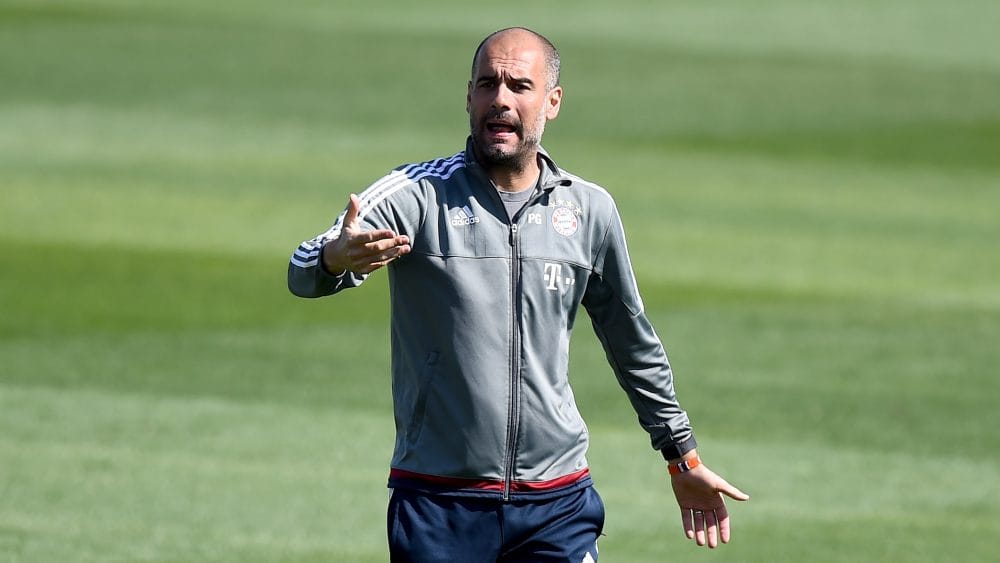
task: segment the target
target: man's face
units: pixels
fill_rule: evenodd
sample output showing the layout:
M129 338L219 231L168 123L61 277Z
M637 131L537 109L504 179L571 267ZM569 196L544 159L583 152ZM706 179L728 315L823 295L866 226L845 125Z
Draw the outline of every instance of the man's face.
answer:
M486 167L497 166L523 170L533 162L540 144L546 121L556 117L560 106L562 90L559 86L547 91L544 52L536 38L515 32L494 37L481 50L474 73L468 87L467 104L473 141L479 158Z

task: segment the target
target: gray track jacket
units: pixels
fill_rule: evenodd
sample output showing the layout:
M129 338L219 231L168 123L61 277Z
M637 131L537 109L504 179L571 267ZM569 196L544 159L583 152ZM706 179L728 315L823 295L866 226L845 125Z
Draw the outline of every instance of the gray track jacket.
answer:
M687 416L676 401L668 359L653 328L645 316L628 255L621 221L611 196L603 188L560 170L544 152L539 156L543 171L529 203L511 220L486 172L476 163L471 145L454 156L398 168L362 192L359 219L364 228L392 230L410 237L412 252L388 265L391 306L392 382L396 433L390 485L427 482L447 488L502 494L556 489L586 478L588 434L568 381L569 342L580 303L585 307L613 370L656 448L667 458L677 457L696 446ZM321 245L339 236L343 212L330 230L300 245L290 260L287 285L296 296L319 297L359 285L366 278L348 272L338 276L326 272L319 260Z

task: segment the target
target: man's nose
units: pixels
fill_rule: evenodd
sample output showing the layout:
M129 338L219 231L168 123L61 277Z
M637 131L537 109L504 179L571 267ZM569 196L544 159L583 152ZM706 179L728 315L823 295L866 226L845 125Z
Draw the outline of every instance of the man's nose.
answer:
M510 97L512 93L505 84L500 84L496 89L491 108L495 110L505 111L510 109Z

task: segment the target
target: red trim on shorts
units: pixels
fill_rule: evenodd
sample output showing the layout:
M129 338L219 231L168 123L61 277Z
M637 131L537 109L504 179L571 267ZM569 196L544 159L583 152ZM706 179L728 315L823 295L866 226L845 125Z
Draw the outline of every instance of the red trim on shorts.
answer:
M504 484L502 480L458 478L423 474L399 469L391 468L389 476L390 479L405 479L418 481L437 486L458 489L473 489L491 491L504 491ZM533 491L544 491L558 489L573 484L589 475L589 468L585 468L579 471L553 479L544 481L513 481L509 490L518 492Z

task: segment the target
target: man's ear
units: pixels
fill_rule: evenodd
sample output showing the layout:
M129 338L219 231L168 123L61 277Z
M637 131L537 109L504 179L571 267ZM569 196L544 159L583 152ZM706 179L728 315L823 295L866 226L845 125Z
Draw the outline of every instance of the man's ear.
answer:
M561 86L556 86L547 94L545 110L545 115L547 120L552 120L556 118L561 107L561 101L563 93Z
M472 85L472 81L470 80L467 85L466 108L467 113L471 113L471 99Z

